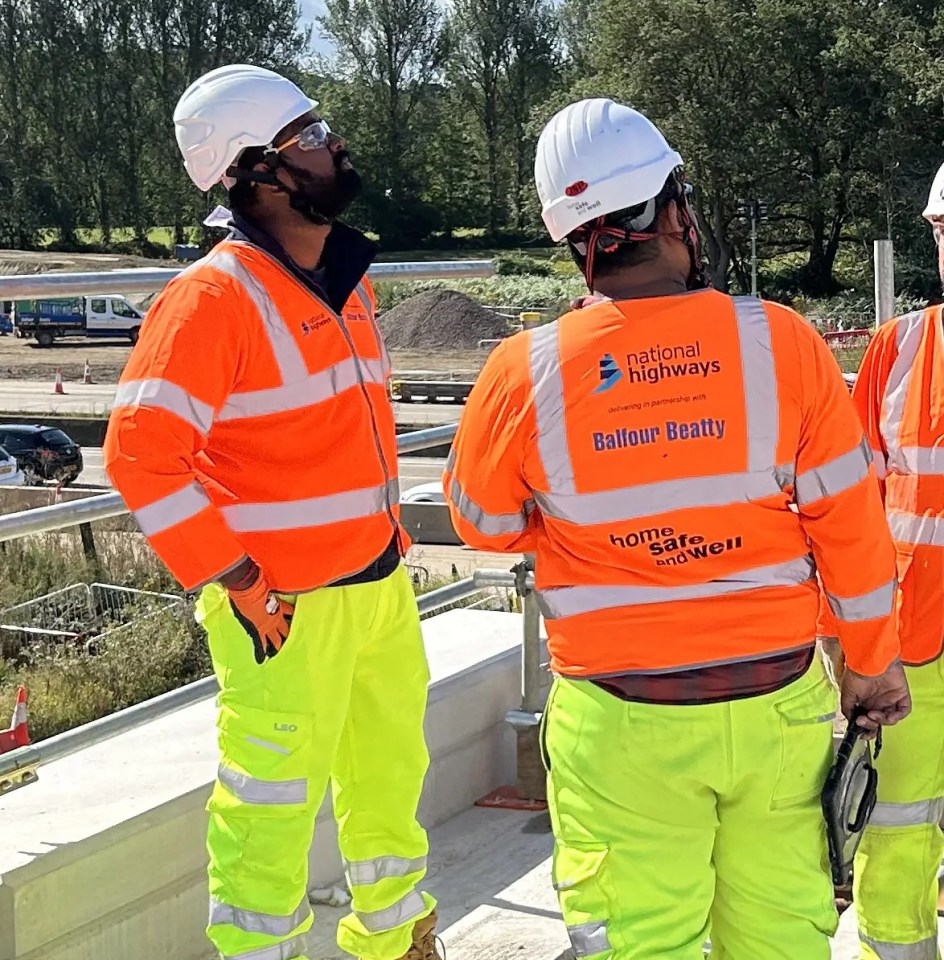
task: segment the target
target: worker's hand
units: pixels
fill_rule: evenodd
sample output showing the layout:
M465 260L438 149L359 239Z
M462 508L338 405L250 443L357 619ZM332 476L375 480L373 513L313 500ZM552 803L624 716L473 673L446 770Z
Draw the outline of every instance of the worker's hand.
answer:
M250 574L249 580L227 589L234 614L253 642L256 664L263 664L267 657L275 657L288 637L292 618L293 608L273 594L261 570L255 566L254 576Z
M891 726L901 721L912 711L911 697L903 667L900 661L896 661L882 674L875 677L868 677L857 674L846 666L841 683L841 707L843 715L850 721L857 708L863 712L855 722L867 732L867 739L871 739L881 726Z

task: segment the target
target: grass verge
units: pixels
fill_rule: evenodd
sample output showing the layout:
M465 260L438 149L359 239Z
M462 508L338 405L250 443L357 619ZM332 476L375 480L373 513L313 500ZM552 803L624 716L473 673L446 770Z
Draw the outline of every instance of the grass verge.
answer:
M157 613L140 622L132 622L103 642L30 637L25 643L17 630L0 629L0 727L4 727L20 683L29 689L31 739L36 742L178 688L213 672L204 632L195 624L190 603L178 608ZM75 584L106 583L179 596L179 588L139 535L96 533L99 563L86 561L74 533L48 535L0 544L0 557L5 575L0 582L0 611ZM27 625L79 630L76 617L69 613L42 620L31 613ZM452 579L424 578L413 586L418 595L445 585ZM133 619L142 609L125 610L124 619ZM12 623L17 619L8 613L0 622Z

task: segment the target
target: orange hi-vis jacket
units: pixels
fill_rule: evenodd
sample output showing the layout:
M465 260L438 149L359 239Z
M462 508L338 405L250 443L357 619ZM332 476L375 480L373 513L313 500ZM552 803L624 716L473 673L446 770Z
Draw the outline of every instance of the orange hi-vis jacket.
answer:
M508 339L492 352L468 399L443 480L454 525L467 544L486 550L536 553L535 580L555 672L581 678L660 673L755 660L813 647L818 609L818 570L840 622L839 635L851 668L868 676L882 673L900 654L892 617L895 589L894 554L867 445L836 361L814 329L788 308L706 290L679 296L601 303Z
M374 296L366 275L339 315L270 254L243 239L229 238L169 284L150 309L119 385L104 448L106 469L153 548L186 590L196 589L232 569L248 554L263 568L274 590L303 593L360 571L382 554L395 535L409 543L399 521L395 420L386 387L391 366L374 318Z
M938 659L944 648L944 332L942 328L943 306L936 306L884 322L869 344L853 389L853 398L871 447L884 498L888 523L895 543L899 586L897 616L903 662L916 666ZM837 628L829 610L824 608L820 633L834 637Z

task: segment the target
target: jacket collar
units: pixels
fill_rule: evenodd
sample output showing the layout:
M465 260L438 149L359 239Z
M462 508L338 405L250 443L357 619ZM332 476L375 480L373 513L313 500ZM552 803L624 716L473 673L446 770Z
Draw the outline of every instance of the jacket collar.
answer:
M310 290L326 302L336 313L340 313L349 298L363 278L379 250L379 246L359 231L339 221L335 221L327 238L319 268L313 272L304 270L296 264L275 238L243 217L223 207L217 207L204 221L205 226L229 229L228 239L247 242L263 250L275 259Z

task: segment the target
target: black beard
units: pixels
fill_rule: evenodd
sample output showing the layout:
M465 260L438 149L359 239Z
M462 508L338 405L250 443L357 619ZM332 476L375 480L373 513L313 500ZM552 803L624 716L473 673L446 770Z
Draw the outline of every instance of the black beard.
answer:
M335 174L333 178L314 177L306 171L283 159L282 164L292 174L298 185L297 189L290 193L290 203L294 210L316 225L327 225L337 219L348 207L361 191L362 179L350 162L348 153L343 151L334 155Z

